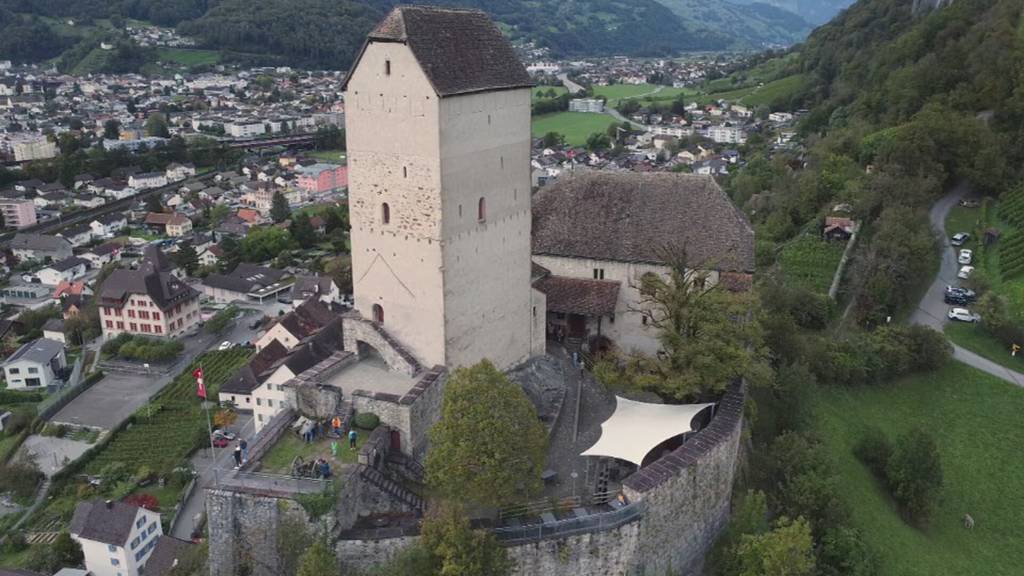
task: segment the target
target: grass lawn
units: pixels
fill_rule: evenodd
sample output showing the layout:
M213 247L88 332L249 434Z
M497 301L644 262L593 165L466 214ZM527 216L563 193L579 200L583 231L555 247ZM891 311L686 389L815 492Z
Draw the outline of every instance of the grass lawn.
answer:
M957 322L949 322L944 329L945 333L950 340L956 344L981 356L1006 367L1024 373L1024 354L1020 354L1016 357L1011 356L1009 348L999 340L988 333L982 325Z
M1024 523L1024 462L1018 454L1024 438L1020 415L1024 409L1024 390L954 361L940 371L907 378L892 384L851 389L828 388L818 391L816 400L817 426L836 463L841 488L852 508L854 526L861 528L869 544L879 553L882 564L879 574L906 576L927 575L1018 575L1024 563L1024 546L1019 545ZM921 531L902 522L885 490L851 452L864 425L878 426L894 438L914 426L930 431L936 438L943 464L945 482L941 502L929 529ZM967 512L977 521L973 531L963 529L960 518Z
M642 95L651 93L658 89L658 86L649 84L632 85L628 84L616 84L605 86L593 86L593 91L596 96L604 96L607 100L607 106L615 108L620 100L639 97ZM663 92L670 88L662 88ZM656 96L662 96L661 91Z
M534 117L532 121L532 133L534 137L541 137L550 132L555 132L563 135L567 143L574 146L581 146L585 144L587 138L594 133L604 133L609 125L615 122L612 117L604 114L569 112L561 112Z
M979 220L981 217L981 210L978 208L966 208L962 206L955 206L950 210L945 223L947 235L950 237L959 232L969 232L972 237L963 247L972 248L977 239L976 231L979 227Z
M220 61L221 57L219 52L211 50L172 48L159 48L157 51L158 57L161 61L175 63L186 66L196 66L212 64L216 64Z
M845 247L845 243L836 241L825 241L813 235L805 235L785 246L781 252L778 260L787 285L799 286L825 295L828 291Z
M144 488L137 489L133 494L149 494L155 497L158 501L160 506L161 512L165 517L169 518L182 492L182 488L171 483L161 487L155 483Z
M792 95L802 89L805 83L805 76L797 74L766 83L747 96L741 99L741 103L750 106L768 105L781 98L785 98Z
M346 152L342 150L313 150L303 152L303 155L326 162L338 164L347 164L346 156Z
M331 443L333 439L322 437L316 441L308 444L297 434L290 431L284 434L281 438L262 459L261 472L280 474L287 474L291 472L292 463L296 456L301 456L305 462L321 457L326 459L332 464L332 468L339 464L354 464L357 460L358 449L364 444L371 431L356 428L358 434L356 451L349 449L347 438L336 440L339 444L338 458L333 457L331 453Z
M532 92L532 101L534 102L551 98L547 95L549 90L553 90L556 97L560 96L568 91L564 86L536 86Z

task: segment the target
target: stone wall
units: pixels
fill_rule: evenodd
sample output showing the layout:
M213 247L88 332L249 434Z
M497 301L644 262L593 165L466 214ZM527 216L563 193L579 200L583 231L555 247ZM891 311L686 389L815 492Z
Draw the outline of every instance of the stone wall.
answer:
M421 369L421 365L414 356L380 326L363 318L358 312L348 312L343 317L343 336L344 348L348 351L358 354L360 342L370 346L378 352L391 369L414 377Z
M336 554L345 572L370 570L375 566L388 562L399 552L419 541L419 536L400 536L380 538L358 538L338 540L335 545Z
M546 540L507 548L509 556L515 563L514 575L521 576L553 575L602 576L625 576L633 573L638 560L636 553L639 548L640 526L639 522L632 522L612 530L582 534L560 539Z
M235 576L246 571L252 576L279 576L282 572L280 564L281 555L278 549L279 536L278 530L285 518L292 518L301 525L309 525L309 519L302 508L292 500L238 491L209 489L206 493L206 509L208 521L210 554L209 559L210 576Z
M399 431L401 440L401 452L420 460L425 455L429 442L429 430L440 416L444 387L448 377L446 370L439 365L424 373L413 388L403 396L384 393L373 393L361 390L354 390L351 394L352 404L357 412L369 412L377 415L381 423Z

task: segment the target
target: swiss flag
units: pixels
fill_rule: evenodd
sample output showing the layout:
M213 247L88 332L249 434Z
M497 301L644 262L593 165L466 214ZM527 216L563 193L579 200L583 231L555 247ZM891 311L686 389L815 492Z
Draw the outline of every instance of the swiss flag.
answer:
M205 388L203 375L203 371L201 367L200 367L193 371L192 375L196 379L197 385L197 395L204 400L207 399L207 393Z

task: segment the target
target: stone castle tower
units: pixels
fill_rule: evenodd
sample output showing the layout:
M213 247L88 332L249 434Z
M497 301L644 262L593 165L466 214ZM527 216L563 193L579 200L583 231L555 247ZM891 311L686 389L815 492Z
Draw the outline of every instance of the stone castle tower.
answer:
M487 358L504 369L530 356L535 327L531 298L530 117L531 80L506 39L482 11L400 6L392 11L369 36L345 83L347 144L350 173L349 193L355 306L364 318L375 320L426 365L465 366Z

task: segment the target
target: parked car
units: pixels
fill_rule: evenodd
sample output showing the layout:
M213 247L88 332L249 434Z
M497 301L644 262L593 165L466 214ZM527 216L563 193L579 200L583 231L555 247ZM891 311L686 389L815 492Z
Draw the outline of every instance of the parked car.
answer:
M968 279L973 272L975 268L972 266L967 265L967 266L962 266L957 275L959 279Z
M957 306L964 306L973 302L969 299L961 295L954 293L946 293L944 297L944 303L947 304Z
M948 318L952 320L971 323L976 322L981 318L977 315L971 313L968 309L964 308L954 307L949 310L948 314Z
M959 232L954 234L951 240L951 244L954 246L961 246L965 243L970 239L970 234L963 232Z
M960 249L958 256L958 263L964 265L971 264L973 256L972 250L968 249Z
M215 437L211 437L211 441L213 445L218 448L224 448L228 446L231 442L226 438L213 436Z
M214 438L223 438L227 440L232 441L236 439L237 435L231 432L219 429L215 429L212 434Z
M224 341L219 345L218 350L219 351L225 351L231 348L234 345L229 341Z
M951 286L947 286L945 292L948 295L954 295L968 299L972 301L976 299L976 295L975 291L966 288Z
M975 200L962 199L959 203L960 206L970 208L975 208L979 206L979 201Z

